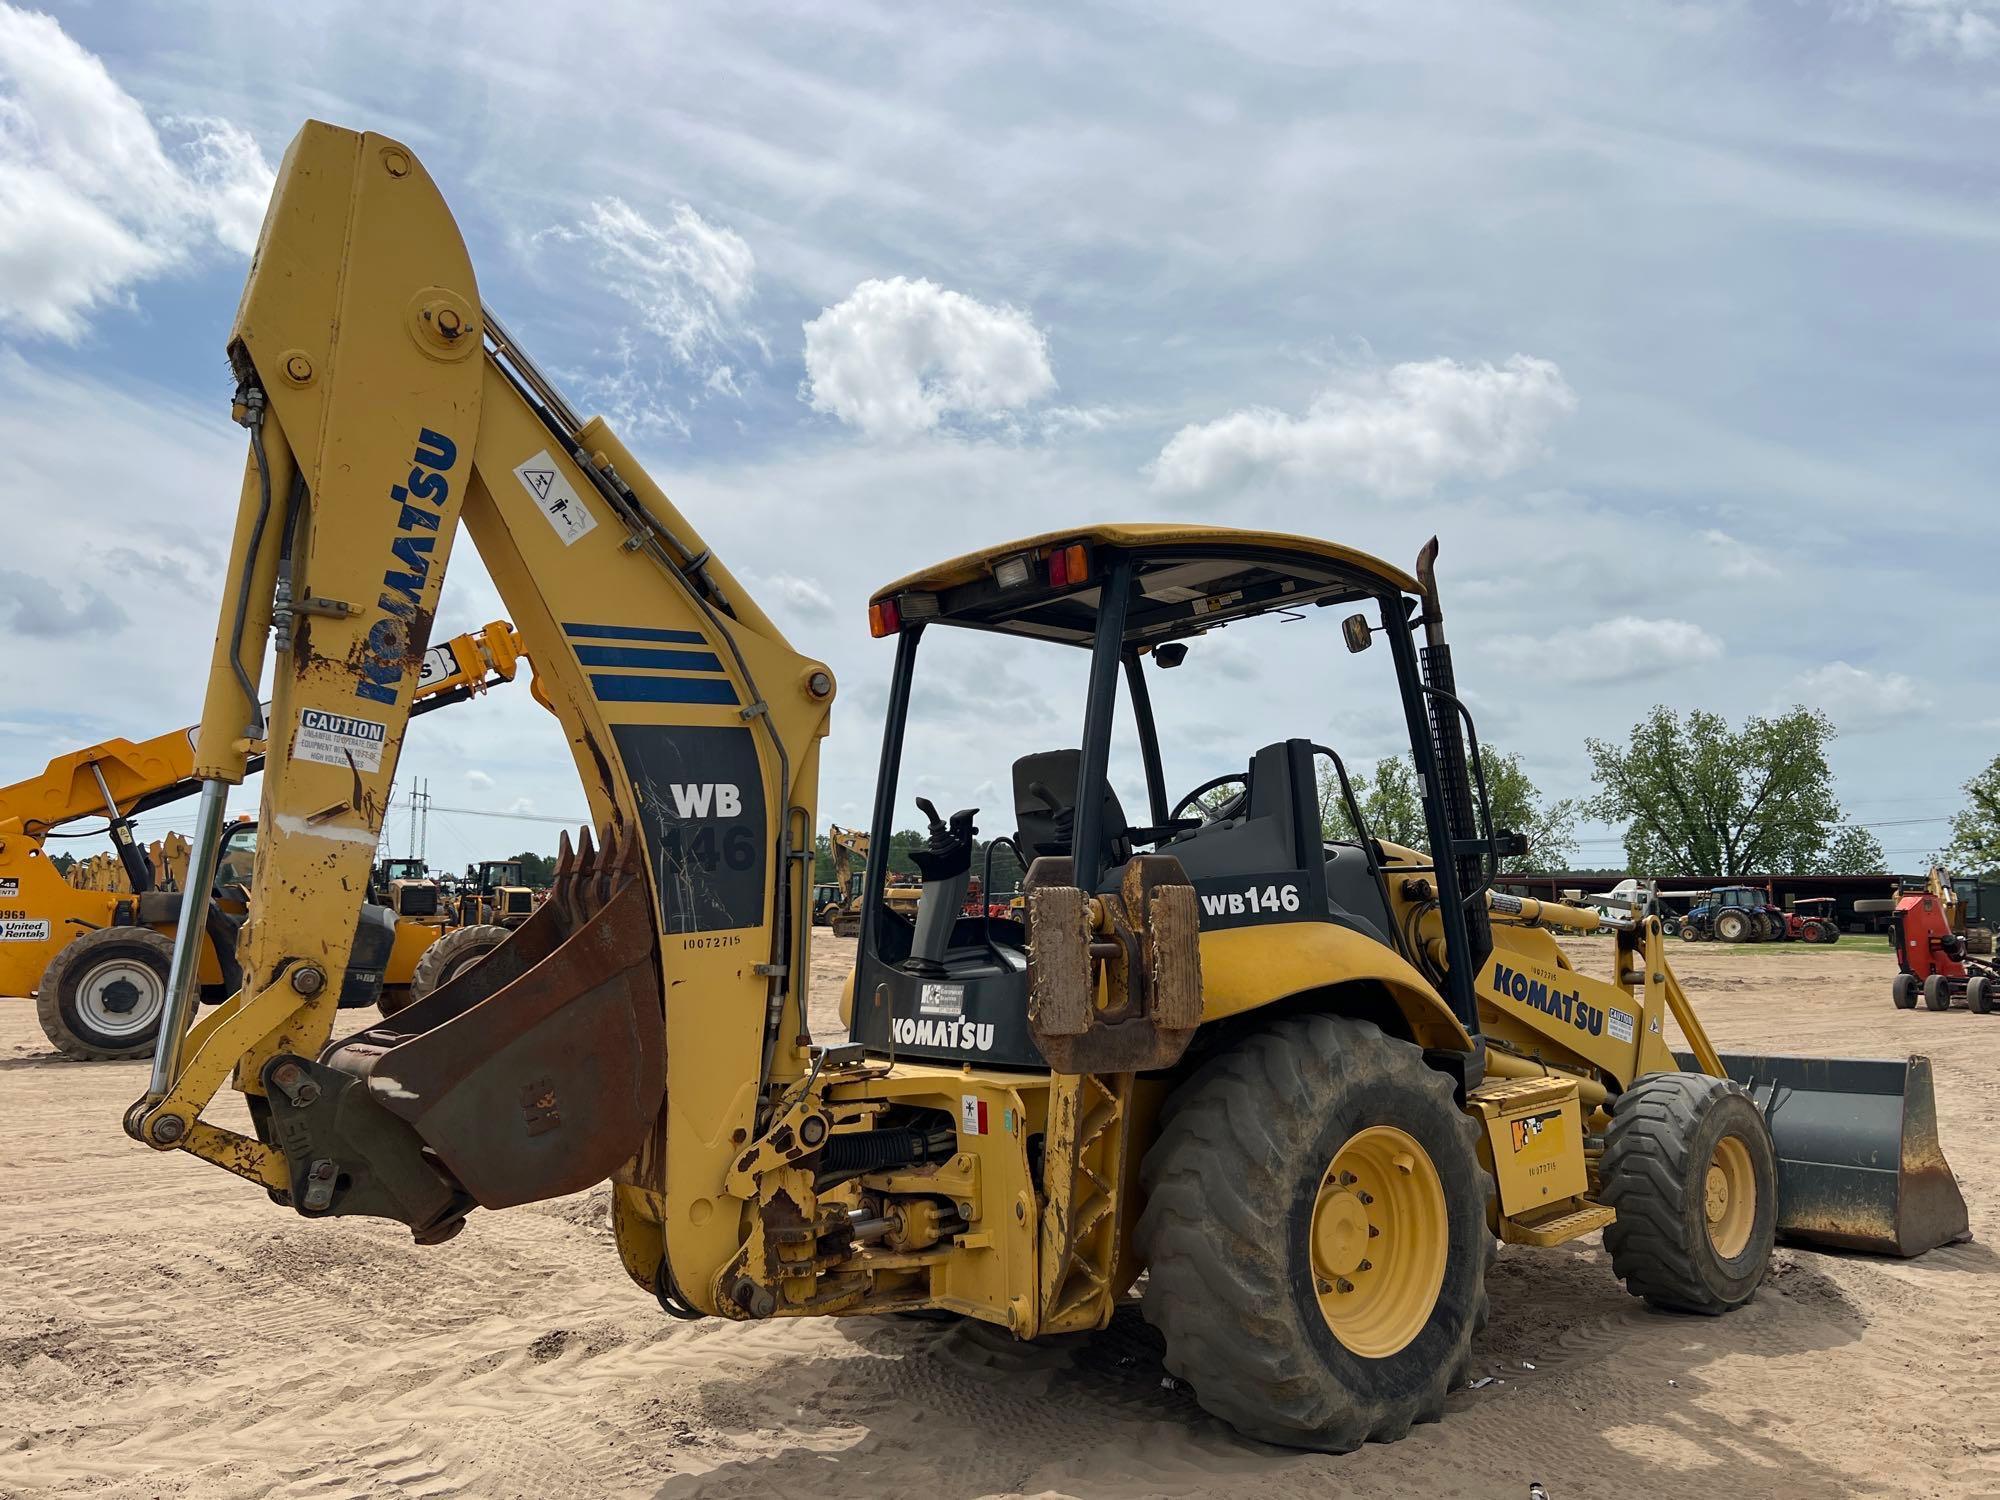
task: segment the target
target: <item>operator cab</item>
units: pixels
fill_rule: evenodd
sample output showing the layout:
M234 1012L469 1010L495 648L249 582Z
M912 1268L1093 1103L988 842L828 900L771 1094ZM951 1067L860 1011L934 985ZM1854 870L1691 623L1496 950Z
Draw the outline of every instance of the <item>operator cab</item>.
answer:
M1169 526L1114 526L1035 538L946 563L878 592L869 608L873 634L898 638L871 841L882 850L915 805L928 833L911 855L925 881L914 917L883 900L886 861L870 866L863 900L851 1033L873 1051L1004 1067L1046 1067L1028 1029L1026 903L997 904L995 869L1021 871L1024 895L1043 884L1116 892L1138 855L1171 856L1194 887L1202 934L1271 923L1323 923L1353 931L1423 964L1393 915L1388 870L1430 870L1430 859L1372 838L1339 754L1305 734L1243 747L1233 767L1178 792L1169 783L1152 704L1165 670L1200 680L1204 636L1263 615L1304 621L1316 607L1371 606L1342 625L1350 651L1366 648L1375 633L1390 635L1404 717L1420 772L1434 765L1427 693L1440 700L1456 744L1460 707L1424 682L1414 641L1425 620L1423 585L1398 569L1331 543L1267 533ZM1088 657L1079 731L1073 744L1012 746L1005 804L941 813L928 798L898 796L920 642L929 629L948 626L1081 650ZM1108 774L1115 721L1143 770L1144 804L1128 808ZM1427 816L1450 820L1439 776L1427 776ZM1321 694L1306 692L1286 712L1324 718ZM1447 916L1448 939L1466 941L1462 914ZM983 755L1009 726L996 722L977 747ZM912 779L936 784L936 767L916 765Z

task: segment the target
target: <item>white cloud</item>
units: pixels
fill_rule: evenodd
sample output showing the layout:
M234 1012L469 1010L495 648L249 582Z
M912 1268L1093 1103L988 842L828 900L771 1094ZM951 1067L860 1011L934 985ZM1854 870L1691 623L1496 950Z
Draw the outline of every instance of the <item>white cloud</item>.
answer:
M1584 629L1546 637L1500 636L1491 641L1492 652L1502 658L1517 657L1523 669L1570 683L1596 683L1636 680L1665 674L1685 666L1711 662L1723 656L1723 642L1698 625L1678 619L1619 616Z
M73 342L82 336L93 313L128 296L133 285L180 268L213 243L242 255L253 247L274 175L252 138L226 121L201 116L163 120L171 148L140 104L113 81L98 58L73 42L53 18L0 4L0 203L0 327Z
M1796 687L1804 701L1823 710L1840 728L1858 730L1881 726L1930 707L1930 701L1918 683L1902 673L1869 671L1839 659L1801 674Z
M1017 308L988 305L925 280L895 279L862 281L848 297L804 325L807 380L803 395L815 410L826 412L876 438L905 438L937 429L956 416L990 424L1050 394L1056 387L1045 335Z
M1779 570L1752 547L1727 533L1713 528L1702 532L1702 539L1711 549L1718 574L1725 579L1746 580L1778 577Z
M572 229L557 232L557 238L580 238L590 246L594 266L606 285L639 313L642 326L663 339L675 359L684 366L705 368L738 337L738 321L754 292L756 263L751 247L730 228L711 223L687 203L674 203L665 224L657 224L619 198L607 196L592 203L585 218Z
M1897 50L1905 55L1935 52L1976 62L2000 54L2000 22L1994 18L2000 9L1987 0L1864 0L1841 7L1846 14L1864 19L1887 14L1895 25Z
M494 777L483 770L473 768L465 770L464 779L469 786L477 790L491 790L496 784Z
M1212 422L1186 425L1168 441L1149 470L1156 488L1173 494L1191 494L1240 483L1260 474L1354 484L1386 496L1422 495L1453 476L1502 477L1539 457L1550 429L1577 408L1577 397L1554 362L1518 354L1499 367L1486 363L1466 365L1448 358L1399 364L1389 369L1357 373L1319 393L1301 417L1264 407L1242 409Z
M813 579L782 573L761 576L753 581L758 590L772 595L793 614L804 618L821 619L831 618L835 612L834 601L826 589Z

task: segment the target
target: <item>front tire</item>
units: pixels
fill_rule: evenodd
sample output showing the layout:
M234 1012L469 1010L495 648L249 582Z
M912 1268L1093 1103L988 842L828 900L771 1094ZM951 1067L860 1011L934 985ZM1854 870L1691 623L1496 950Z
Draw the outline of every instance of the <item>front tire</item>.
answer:
M1900 1010L1913 1010L1916 1004L1919 991L1919 984L1915 975L1908 973L1899 973L1892 982L1892 1000L1895 1007Z
M1925 978L1923 985L1923 995L1926 1007L1933 1012L1947 1012L1951 1007L1952 996L1948 981L1941 974L1933 973Z
M513 930L491 923L457 928L438 938L420 957L412 973L409 989L409 1005L420 1001L475 965L511 936Z
M118 1060L152 1056L165 1009L173 946L172 939L148 927L116 926L85 932L60 950L44 972L37 994L37 1015L47 1039L63 1055L83 1061Z
M1141 1166L1147 1202L1134 1238L1150 1277L1141 1310L1166 1339L1166 1368L1189 1382L1203 1408L1249 1436L1286 1446L1336 1452L1404 1436L1413 1423L1441 1418L1447 1392L1466 1378L1473 1334L1485 1319L1485 1275L1494 1250L1487 1218L1492 1182L1478 1164L1478 1126L1455 1105L1450 1078L1426 1065L1418 1048L1353 1019L1307 1014L1251 1032L1184 1082L1166 1103L1161 1131Z
M1768 1270L1776 1228L1775 1153L1766 1121L1742 1084L1694 1072L1642 1076L1615 1101L1601 1165L1602 1200L1618 1214L1603 1236L1615 1272L1631 1293L1670 1310L1716 1315L1749 1302Z

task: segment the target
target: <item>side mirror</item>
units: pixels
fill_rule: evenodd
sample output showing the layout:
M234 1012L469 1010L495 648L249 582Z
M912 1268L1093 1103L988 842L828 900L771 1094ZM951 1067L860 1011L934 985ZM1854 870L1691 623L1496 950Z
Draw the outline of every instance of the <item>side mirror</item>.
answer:
M1185 660L1188 653L1188 645L1184 642L1175 641L1162 643L1154 647L1152 653L1157 666L1164 670L1179 667Z
M1373 631L1364 615L1357 613L1344 618L1341 628L1345 643L1350 654L1358 654L1368 649L1372 643Z

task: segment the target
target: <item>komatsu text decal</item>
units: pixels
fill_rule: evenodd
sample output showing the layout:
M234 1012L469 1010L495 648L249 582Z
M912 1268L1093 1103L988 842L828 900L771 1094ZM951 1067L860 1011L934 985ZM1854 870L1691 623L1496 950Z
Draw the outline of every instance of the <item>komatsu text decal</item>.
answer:
M1577 1029L1593 1036L1602 1036L1605 1022L1605 1011L1582 999L1580 989L1562 990L1559 986L1503 964L1496 964L1493 969L1492 988L1497 994L1574 1025Z
M426 427L421 430L406 479L388 489L388 501L397 507L397 534L391 546L393 561L384 574L378 607L386 613L369 630L354 692L358 698L384 704L394 704L414 648L420 649L424 642L412 640L445 502L452 490L447 475L457 462L458 450L453 440Z

